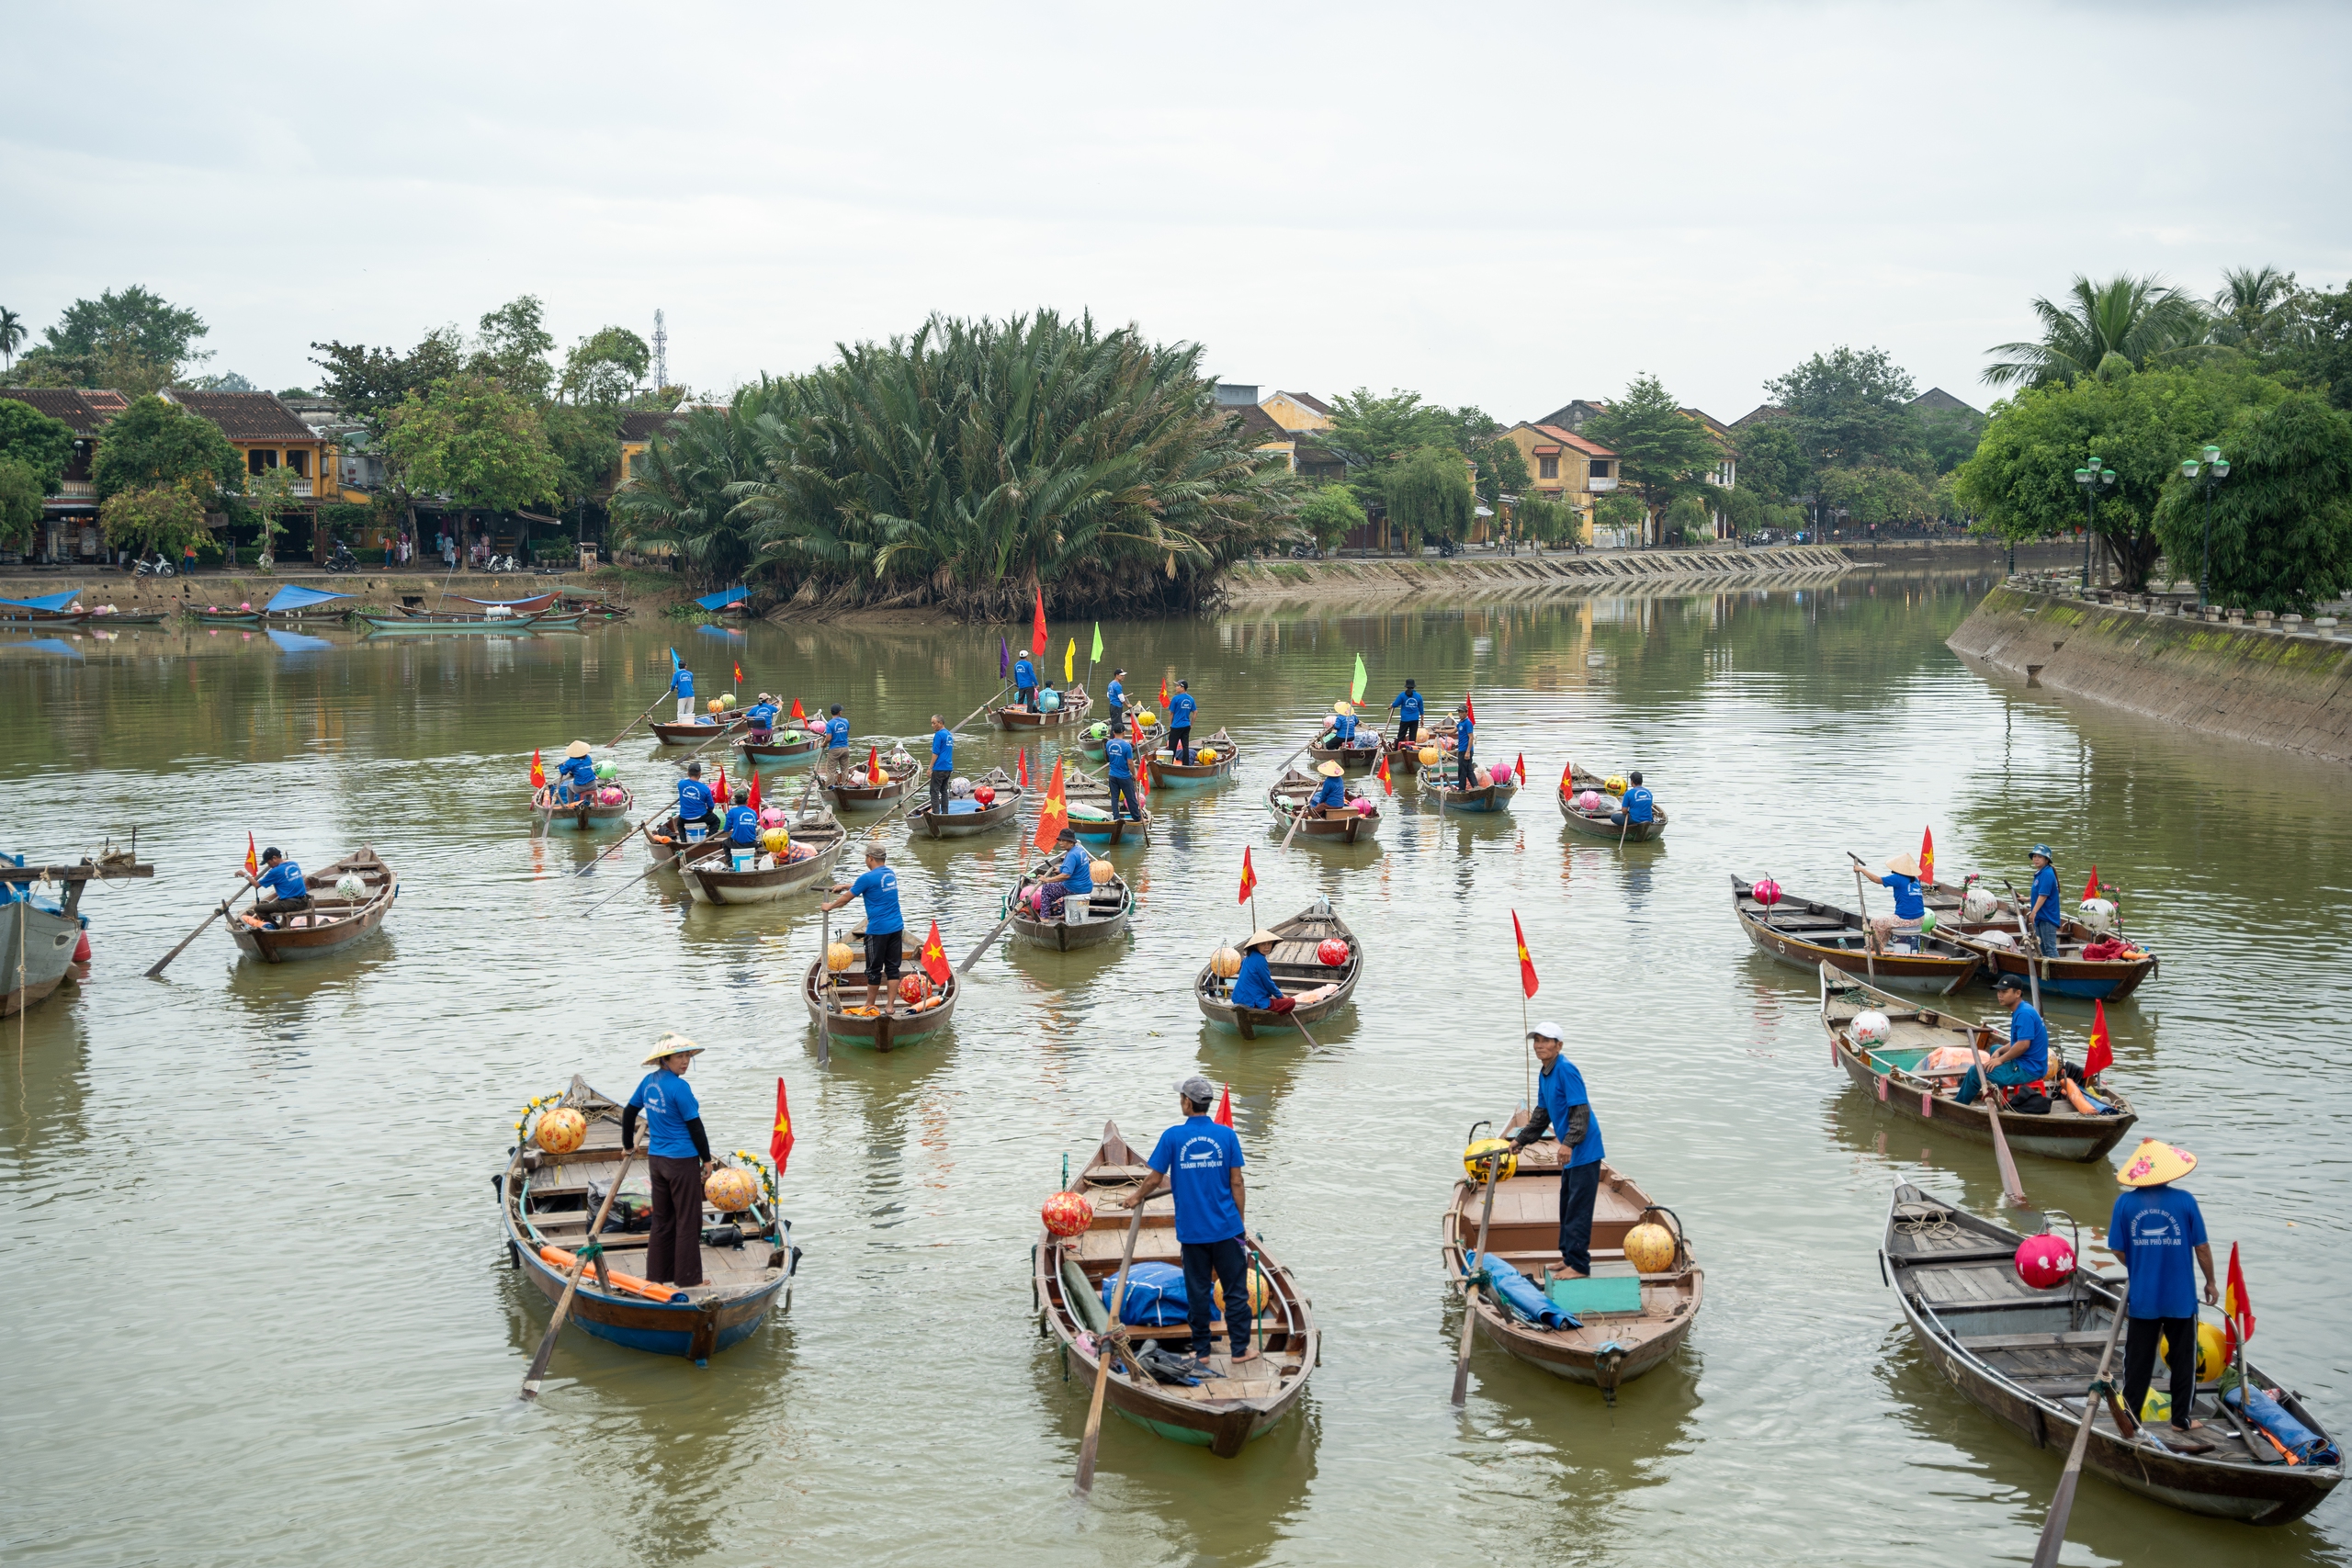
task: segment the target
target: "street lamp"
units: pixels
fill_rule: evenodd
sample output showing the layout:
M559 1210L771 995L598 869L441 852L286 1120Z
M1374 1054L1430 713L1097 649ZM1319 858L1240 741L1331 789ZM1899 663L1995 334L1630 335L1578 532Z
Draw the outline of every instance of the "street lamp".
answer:
M2091 537L2095 525L2096 494L2100 486L2112 486L2117 477L2115 471L2102 467L2100 457L2094 454L2089 457L2087 466L2074 471L2074 479L2086 496L2086 519L2081 583L2082 590L2086 594L2089 588Z
M2202 484L2206 500L2203 558L2199 582L2199 607L2201 613L2207 606L2210 573L2211 513L2213 492L2218 483L2228 476L2231 466L2217 446L2209 445L2202 449L2201 456L2184 460L2180 466L2183 478Z

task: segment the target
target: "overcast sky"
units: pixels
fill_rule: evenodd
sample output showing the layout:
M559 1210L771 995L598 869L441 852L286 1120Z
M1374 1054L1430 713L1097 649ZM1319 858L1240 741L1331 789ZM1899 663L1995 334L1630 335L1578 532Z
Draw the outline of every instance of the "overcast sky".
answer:
M836 342L910 331L929 311L1000 315L1047 305L1201 344L1224 378L1317 392L1401 387L1516 421L1656 371L1679 398L1730 420L1761 400L1761 382L1820 347L1879 344L1917 377L1984 407L1984 349L2033 331L2027 302L2082 272L2153 271L2209 294L2222 265L2272 264L2335 288L2352 276L2352 6L2323 6L1636 5L1029 6L153 5L119 0L103 6L13 6L0 138L0 299L40 333L74 298L140 282L206 317L210 364L274 389L313 381L312 339L410 345L426 330L536 292L560 341L667 311L672 376L705 391L821 360Z

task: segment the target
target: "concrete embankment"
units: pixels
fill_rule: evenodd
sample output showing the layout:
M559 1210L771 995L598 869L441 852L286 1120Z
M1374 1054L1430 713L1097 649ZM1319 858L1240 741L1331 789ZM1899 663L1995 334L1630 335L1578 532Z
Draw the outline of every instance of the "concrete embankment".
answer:
M2352 641L2309 631L2239 627L2003 585L1991 591L1947 643L1964 658L2060 693L2096 700L2185 728L2288 749L2352 763Z
M0 599L24 601L77 588L85 608L110 604L122 612L263 604L284 585L296 584L350 595L358 607L388 609L412 600L432 607L446 594L452 599L519 599L559 588L603 596L642 612L657 612L690 596L693 592L677 574L605 566L589 572L501 574L367 570L335 575L298 567L271 576L204 570L192 577L134 578L115 568L0 577Z
M1268 559L1238 563L1227 570L1221 585L1228 600L1248 601L1305 597L1440 594L1449 596L1577 591L1615 592L1668 589L1686 591L1734 583L1826 581L1854 568L1856 562L1835 547L1792 546L1757 549L1730 547L1668 550L1436 557L1344 557L1319 560Z

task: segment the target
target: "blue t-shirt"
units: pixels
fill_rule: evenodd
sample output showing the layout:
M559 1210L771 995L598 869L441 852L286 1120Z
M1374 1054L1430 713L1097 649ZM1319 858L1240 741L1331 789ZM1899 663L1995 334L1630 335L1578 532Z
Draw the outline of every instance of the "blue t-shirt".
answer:
M1110 703L1115 705L1125 705L1125 691L1123 682L1114 678L1110 682L1107 689L1107 695Z
M1195 1115L1164 1132L1148 1162L1153 1170L1169 1174L1174 1196L1178 1242L1196 1245L1225 1241L1243 1235L1242 1217L1233 1200L1229 1173L1246 1165L1236 1133L1204 1115Z
M1028 658L1024 656L1016 660L1013 666L1012 677L1017 689L1024 690L1035 688L1037 682L1035 669Z
M1195 699L1187 692L1180 692L1172 696L1168 705L1170 727L1174 728L1189 728L1197 705Z
M895 873L887 866L869 868L853 882L851 892L864 899L866 931L868 935L884 935L903 931L904 925Z
M1335 738L1343 744L1353 739L1356 731L1357 721L1351 715L1338 715L1332 719L1331 728Z
M659 1157L696 1159L700 1156L686 1124L700 1116L698 1101L684 1078L664 1068L658 1068L642 1080L627 1104L644 1112L649 1134L649 1154Z
M724 825L733 843L739 846L749 847L756 842L759 831L758 814L746 804L729 807L724 817Z
M1083 845L1073 847L1064 857L1061 867L1061 874L1067 878L1066 893L1090 893L1094 890L1091 879L1091 858L1087 849Z
M2035 873L2029 897L2029 907L2032 922L2039 926L2059 926L2063 920L2058 880L2054 866L2045 865Z
M1417 723L1422 716L1424 710L1424 696L1417 690L1401 693L1387 705L1397 710L1399 720Z
M1254 950L1245 954L1233 984L1231 998L1236 1005L1264 1010L1282 994L1272 975L1270 964L1263 952Z
M2190 1192L2166 1185L2129 1190L2118 1198L2110 1217L2107 1245L2121 1259L2129 1274L2128 1316L2135 1319L2194 1317L2199 1303L2192 1250L2209 1240L2199 1206Z
M2030 1075L2028 1081L2038 1079L2046 1075L2051 1040L2045 1022L2030 1002L2019 1001L2010 1016L2011 1041L2026 1040L2030 1043L2023 1054L2013 1059L2012 1066L2024 1067Z
M1654 795L1646 786L1634 786L1621 798L1629 821L1636 823L1648 823L1654 819Z
M953 772L955 736L949 731L943 728L934 732L931 739L931 748L933 760L932 768L933 772Z
M825 727L829 748L842 749L847 747L850 735L850 723L846 716L836 716L828 721Z
M1472 750L1474 725L1470 719L1464 718L1457 721L1455 730L1458 750L1466 751Z
M594 764L589 757L568 757L559 763L557 771L560 777L569 780L575 787L583 789L593 786L595 777Z
M1114 735L1107 739L1105 750L1108 777L1116 780L1132 780L1135 751L1132 742L1123 736Z
M680 698L691 700L695 694L694 677L690 669L682 667L673 673L673 689L674 695Z
M756 704L747 710L747 716L752 728L771 728L779 711L778 706L772 703Z
M1879 877L1882 885L1893 892L1896 918L1904 919L1920 919L1925 912L1923 886L1917 878L1890 872Z
M1538 1103L1547 1111L1554 1137L1561 1137L1568 1124L1570 1111L1577 1105L1589 1105L1589 1096L1579 1071L1563 1055L1544 1070L1536 1083ZM1597 1111L1589 1115L1585 1138L1567 1154L1566 1164L1574 1168L1598 1161L1605 1156Z
M273 893L280 899L299 898L307 895L306 878L297 863L288 859L282 859L276 863L262 870L257 878L259 887Z
M1325 777L1309 801L1310 805L1321 807L1340 807L1346 805L1344 780L1339 777Z
M699 779L688 778L680 781L677 787L679 815L682 820L695 820L707 816L714 807L715 797L710 787Z

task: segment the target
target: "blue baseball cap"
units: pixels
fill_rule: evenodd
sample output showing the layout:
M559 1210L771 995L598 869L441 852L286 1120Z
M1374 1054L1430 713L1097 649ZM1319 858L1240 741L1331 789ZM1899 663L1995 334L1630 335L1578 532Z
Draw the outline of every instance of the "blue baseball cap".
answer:
M2030 857L2039 857L2054 863L2054 856L2047 843L2036 843L2030 852Z

